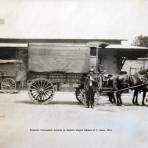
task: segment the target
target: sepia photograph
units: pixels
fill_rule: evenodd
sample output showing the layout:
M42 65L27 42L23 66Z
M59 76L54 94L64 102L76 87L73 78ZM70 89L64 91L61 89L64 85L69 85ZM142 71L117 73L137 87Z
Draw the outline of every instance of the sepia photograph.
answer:
M148 48L148 0L46 0L0 0L0 148L100 148L148 148Z

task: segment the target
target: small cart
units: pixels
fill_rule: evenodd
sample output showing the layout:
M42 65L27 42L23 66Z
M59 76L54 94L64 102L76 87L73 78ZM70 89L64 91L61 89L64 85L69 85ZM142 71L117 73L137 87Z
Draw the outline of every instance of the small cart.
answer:
M21 64L21 61L19 60L0 60L0 85L1 91L15 91L16 89L16 77L19 65Z

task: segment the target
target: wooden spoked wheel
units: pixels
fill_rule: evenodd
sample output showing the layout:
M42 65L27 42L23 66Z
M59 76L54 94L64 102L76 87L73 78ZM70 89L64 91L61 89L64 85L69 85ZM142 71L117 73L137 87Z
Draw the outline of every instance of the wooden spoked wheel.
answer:
M50 102L53 98L54 94L54 88L52 83L47 79L41 78L37 78L39 79L34 79L29 85L28 92L30 97L33 101L34 103L39 104L46 104Z
M147 96L144 100L144 105L148 106L148 99Z
M4 90L15 90L16 88L16 83L14 79L10 78L4 78L1 83L1 89Z
M87 103L87 100L85 91L84 90L82 97L82 101L83 105L85 105L86 107Z
M84 89L77 89L75 92L76 100L77 98L78 102L82 104L83 102L84 97L85 93L84 95Z
M100 92L98 91L96 91L94 98L94 105L98 105L99 104L100 96Z

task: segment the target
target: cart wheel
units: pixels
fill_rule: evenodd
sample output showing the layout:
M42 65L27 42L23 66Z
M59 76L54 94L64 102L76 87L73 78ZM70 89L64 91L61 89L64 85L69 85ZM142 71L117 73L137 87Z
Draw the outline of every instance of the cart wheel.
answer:
M85 90L82 96L82 101L83 105L87 106L87 100L85 92Z
M100 96L100 92L98 90L95 94L94 99L94 105L98 105L99 104Z
M148 106L148 98L145 98L144 101L144 105Z
M54 95L54 88L52 83L47 79L42 78L39 78L35 79L32 81L31 82L29 85L28 92L30 97L33 101L34 102L37 104L45 104L49 103L52 99Z
M10 78L4 78L1 83L1 89L4 90L15 90L16 88L16 83L14 79Z
M84 95L84 90L82 89L76 89L75 94L76 98L78 101L78 102L82 104L83 103Z

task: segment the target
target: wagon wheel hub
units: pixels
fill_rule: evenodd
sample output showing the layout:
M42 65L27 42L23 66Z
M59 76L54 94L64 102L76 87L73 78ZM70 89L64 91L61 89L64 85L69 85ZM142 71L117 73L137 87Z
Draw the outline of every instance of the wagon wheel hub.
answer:
M10 85L6 83L5 85L8 89L10 86Z
M40 94L43 94L44 93L44 89L42 88L41 88L38 90Z

